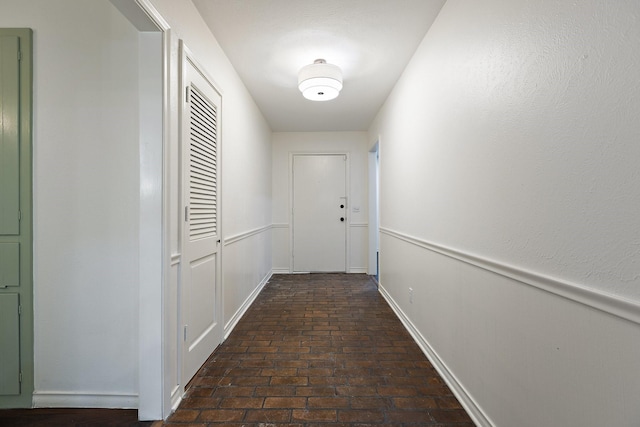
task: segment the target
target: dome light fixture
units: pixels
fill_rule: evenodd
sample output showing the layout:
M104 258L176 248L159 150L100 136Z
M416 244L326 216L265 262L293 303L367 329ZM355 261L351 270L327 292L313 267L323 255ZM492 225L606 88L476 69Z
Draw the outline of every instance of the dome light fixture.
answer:
M316 59L314 63L303 67L299 72L298 77L298 87L305 98L314 101L327 101L336 98L342 88L342 72L338 66L326 63L325 59Z

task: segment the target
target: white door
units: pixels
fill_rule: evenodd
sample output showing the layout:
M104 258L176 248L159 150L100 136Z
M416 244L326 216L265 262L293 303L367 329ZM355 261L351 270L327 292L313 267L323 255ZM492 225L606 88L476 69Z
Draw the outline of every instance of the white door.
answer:
M182 234L181 303L181 321L183 329L182 374L183 386L187 383L221 342L223 330L220 299L221 271L219 214L220 210L219 198L219 125L221 97L210 82L185 55L183 66L182 162L182 184L184 225Z
M346 155L293 155L293 272L346 272L346 226L347 222L346 173Z

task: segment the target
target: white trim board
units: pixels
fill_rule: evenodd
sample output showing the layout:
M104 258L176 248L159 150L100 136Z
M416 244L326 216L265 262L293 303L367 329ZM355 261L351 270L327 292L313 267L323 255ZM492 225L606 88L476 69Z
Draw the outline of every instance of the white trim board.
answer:
M141 420L155 419L169 416L166 406L169 402L167 378L165 374L165 361L169 349L165 344L164 315L166 311L167 289L171 268L163 261L171 256L168 236L170 231L169 174L168 144L170 108L170 83L169 72L171 37L171 27L149 0L109 0L138 31L139 41L139 81L146 83L139 86L140 110L140 181L150 183L139 195L140 284L139 289L140 303L138 308L140 341L138 362L139 384L134 406L137 410ZM33 397L34 404L41 398L46 400L48 395L57 396L58 392L41 394ZM128 397L124 395L119 397L108 397L107 401L129 401ZM145 350L161 348L150 353ZM114 407L125 407L123 402ZM89 393L85 396L99 396ZM171 266L175 265L172 257ZM157 46L159 51L153 49Z
M171 413L175 412L178 408L182 400L183 395L181 386L182 385L178 384L173 387L170 393L170 413Z
M257 228L241 233L235 235L224 239L224 245L226 246L240 241L250 237L261 233L270 230L272 227L272 225L267 225L262 227Z
M80 392L46 391L41 391L33 393L33 408L62 408L66 407L81 408L100 408L109 409L113 408L126 409L137 409L139 405L138 394L112 394L102 393Z
M384 234L436 253L461 261L465 263L557 295L570 300L638 324L640 324L640 304L623 298L598 291L573 283L546 276L488 259L483 258L437 244L387 228L381 227L379 233Z

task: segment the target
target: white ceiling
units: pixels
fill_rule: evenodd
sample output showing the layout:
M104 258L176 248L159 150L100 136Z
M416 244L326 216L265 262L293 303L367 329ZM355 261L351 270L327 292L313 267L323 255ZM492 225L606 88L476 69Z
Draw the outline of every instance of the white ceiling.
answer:
M354 131L367 129L446 0L192 0L195 4L274 131ZM316 102L305 100L297 88L297 74L299 69L319 58L342 68L344 87L339 97L332 101Z

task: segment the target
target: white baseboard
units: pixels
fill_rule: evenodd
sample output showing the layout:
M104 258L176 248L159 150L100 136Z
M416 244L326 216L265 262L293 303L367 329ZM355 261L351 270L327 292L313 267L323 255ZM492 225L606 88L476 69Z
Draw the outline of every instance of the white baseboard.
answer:
M175 412L182 401L182 397L183 395L182 391L182 387L179 385L172 390L170 398L171 411L169 412L171 413Z
M226 340L239 321L258 296L268 281L269 281L273 274L273 269L265 276L240 307L234 314L224 328L224 340Z
M492 427L493 425L461 384L438 355L389 294L382 285L379 285L379 291L395 313L406 329L410 333L414 340L446 383L477 426L484 427Z
M348 273L353 274L367 274L367 268L365 267L351 267ZM297 272L291 273L289 269L273 269L272 272L274 274L308 274L308 272Z
M37 391L33 395L33 408L58 408L62 407L79 408L134 409L138 408L138 394L107 394L99 393L77 392Z

